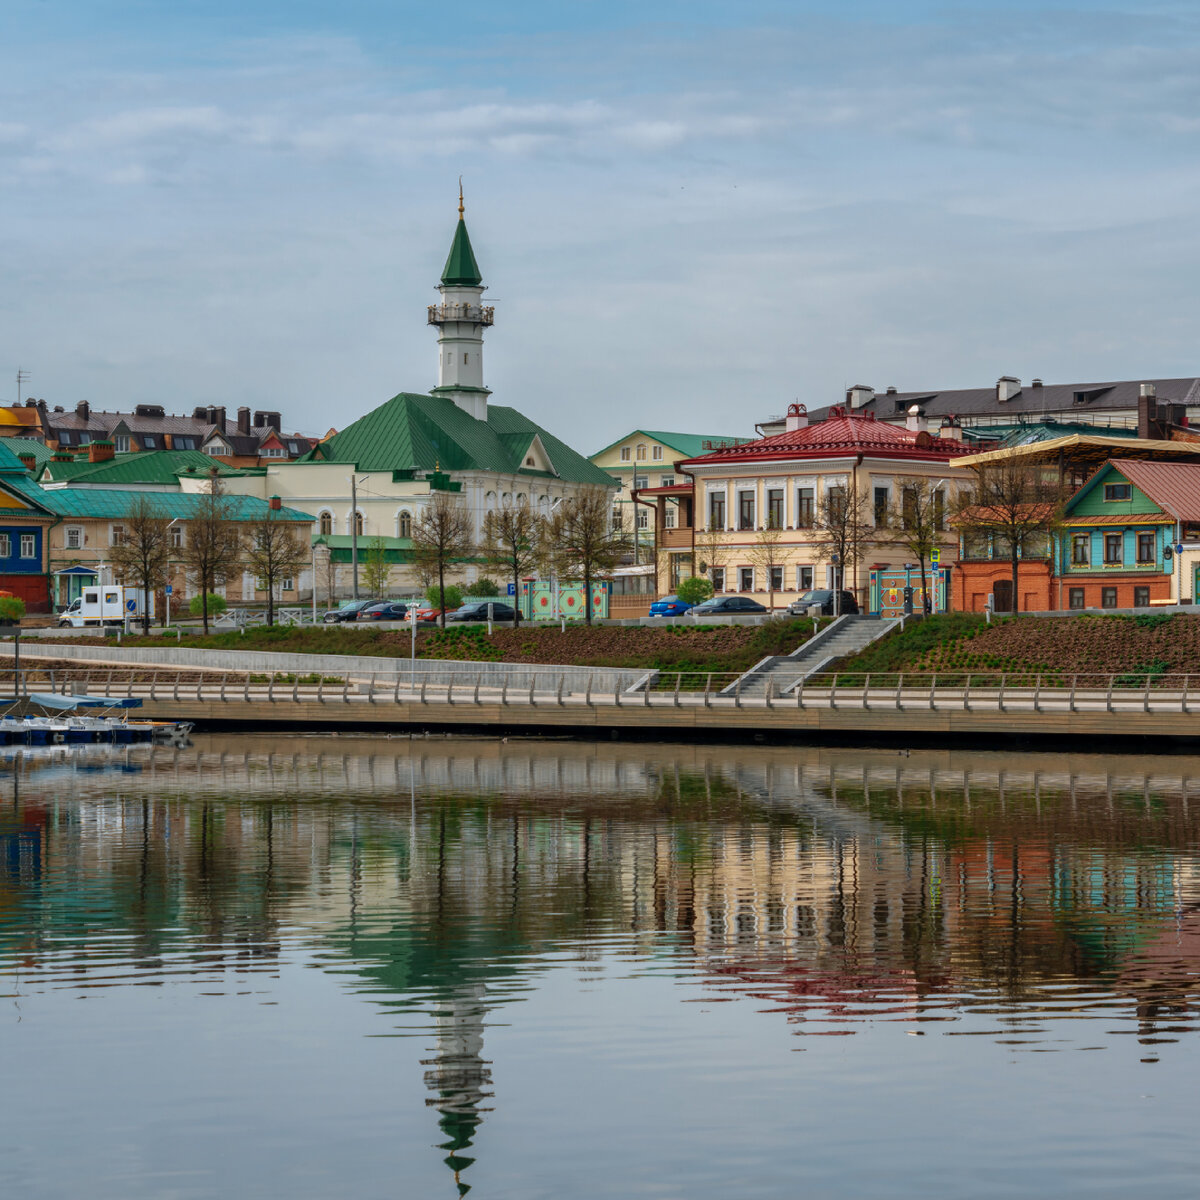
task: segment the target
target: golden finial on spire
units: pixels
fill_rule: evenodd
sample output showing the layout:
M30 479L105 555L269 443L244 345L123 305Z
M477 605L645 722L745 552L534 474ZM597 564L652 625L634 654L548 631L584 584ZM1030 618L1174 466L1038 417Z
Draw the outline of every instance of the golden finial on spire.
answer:
M464 212L463 193L462 178L460 175L459 180L459 204L458 209L460 220L464 220Z

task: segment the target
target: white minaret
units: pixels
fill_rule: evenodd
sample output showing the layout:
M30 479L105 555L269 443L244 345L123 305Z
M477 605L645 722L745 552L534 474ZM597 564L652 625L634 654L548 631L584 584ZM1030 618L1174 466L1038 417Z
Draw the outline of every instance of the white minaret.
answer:
M462 190L460 181L459 220L438 289L442 299L440 303L428 306L428 323L439 328L439 358L438 385L432 389L432 394L445 396L477 420L487 420L487 399L491 392L483 384L482 361L483 329L493 324L493 308L480 303L484 289L465 224Z

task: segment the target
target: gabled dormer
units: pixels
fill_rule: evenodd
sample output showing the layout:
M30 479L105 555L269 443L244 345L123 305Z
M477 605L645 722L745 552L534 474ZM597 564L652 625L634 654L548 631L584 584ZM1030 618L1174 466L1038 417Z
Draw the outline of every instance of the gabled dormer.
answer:
M517 467L519 471L535 472L557 476L558 474L540 436L536 434L529 441L519 435L509 435L505 437L506 443L511 438L519 455ZM522 441L525 441L524 450L519 448Z

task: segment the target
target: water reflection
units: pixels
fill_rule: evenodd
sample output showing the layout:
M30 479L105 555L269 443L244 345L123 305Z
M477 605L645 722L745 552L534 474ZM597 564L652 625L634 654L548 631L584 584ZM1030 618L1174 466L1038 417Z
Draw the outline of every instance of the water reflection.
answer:
M187 750L147 747L19 752L0 762L0 960L16 995L186 983L198 993L272 992L286 963L314 963L391 1014L393 1031L433 1040L422 1060L425 1104L437 1113L437 1149L462 1196L482 1123L499 1102L484 1042L501 1009L509 1022L546 972L617 958L635 975L680 977L680 1000L746 998L786 1022L797 1039L853 1033L871 1023L896 1022L912 1033L991 1038L1012 1053L1105 1047L1133 1033L1149 1062L1196 1027L1200 894L1196 857L1200 760L860 751L300 738L209 740Z

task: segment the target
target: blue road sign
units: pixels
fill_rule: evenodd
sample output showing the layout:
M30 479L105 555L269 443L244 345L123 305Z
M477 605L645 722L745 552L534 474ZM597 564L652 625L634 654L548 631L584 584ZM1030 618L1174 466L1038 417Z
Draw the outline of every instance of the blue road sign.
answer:
M507 584L506 594L509 596L515 596L516 592L515 588L515 584L511 582Z
M173 587L170 583L165 586L165 594L169 596L173 594Z

